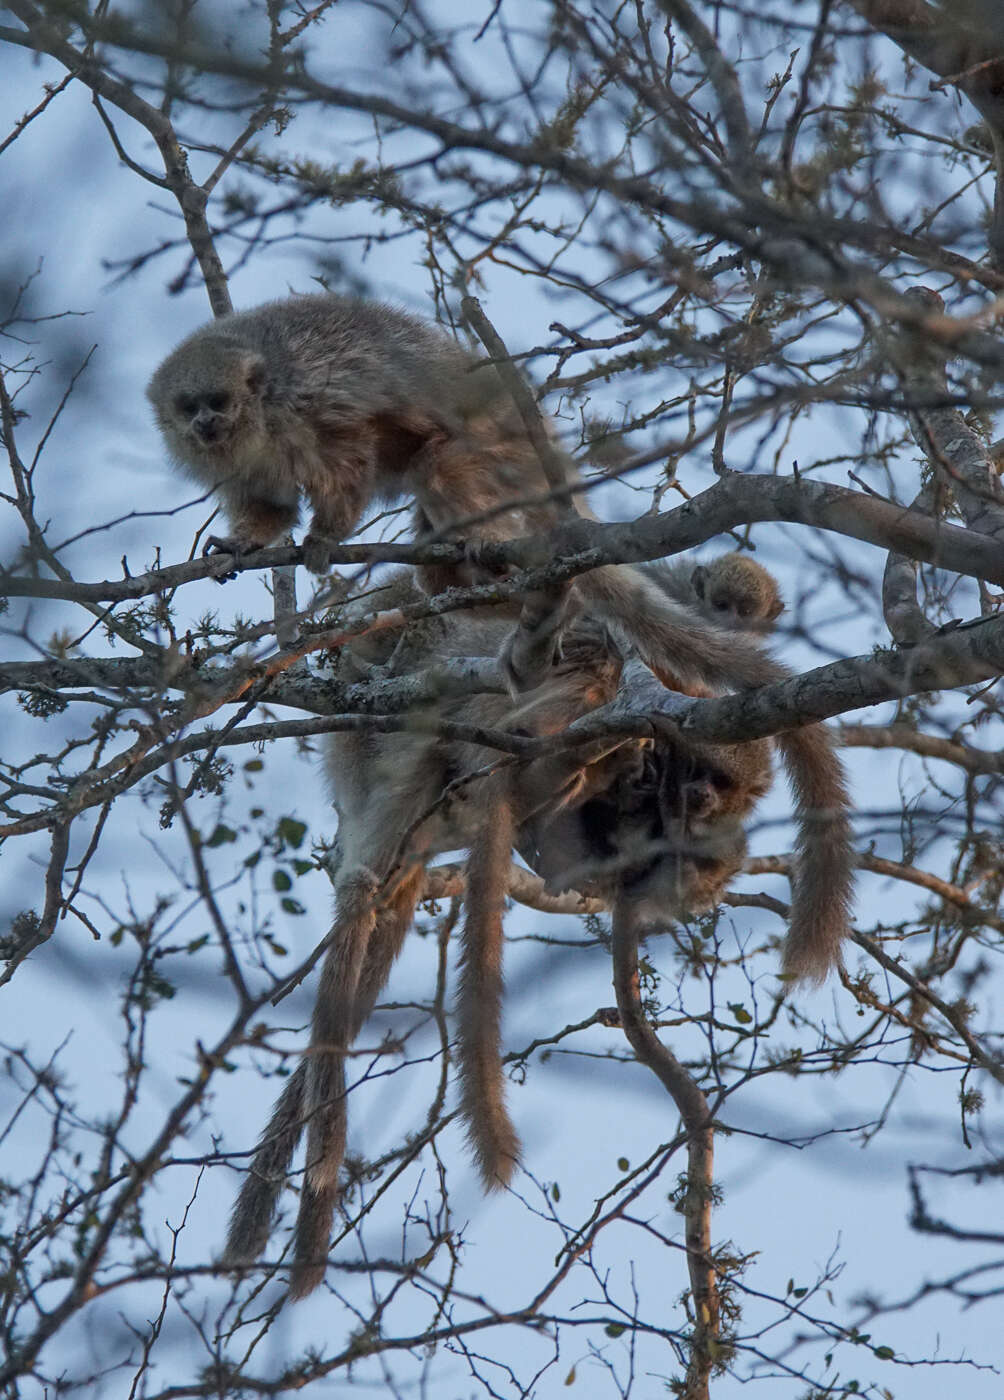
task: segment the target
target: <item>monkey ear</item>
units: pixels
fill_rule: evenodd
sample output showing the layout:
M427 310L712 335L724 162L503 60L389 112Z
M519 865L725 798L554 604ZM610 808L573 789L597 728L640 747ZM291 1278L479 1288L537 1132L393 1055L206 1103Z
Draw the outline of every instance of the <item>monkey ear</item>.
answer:
M708 572L707 568L702 565L697 565L694 569L691 575L691 583L698 598L704 601L706 598L706 584Z
M248 389L254 396L260 396L264 386L266 374L265 360L260 354L248 354L242 358L241 368Z
M780 598L776 599L769 612L768 619L772 620L779 616L785 609L785 604Z

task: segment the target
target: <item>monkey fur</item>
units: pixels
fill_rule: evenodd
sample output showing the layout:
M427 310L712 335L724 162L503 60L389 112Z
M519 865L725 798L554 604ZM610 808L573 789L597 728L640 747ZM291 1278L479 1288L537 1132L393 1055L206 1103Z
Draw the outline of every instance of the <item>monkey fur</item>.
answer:
M306 1124L308 1137L290 1293L301 1298L323 1278L345 1144L346 1115L344 1057L379 995L412 921L430 856L466 845L471 851L457 1006L460 1103L479 1170L487 1189L505 1185L519 1160L519 1141L506 1109L501 1047L502 913L512 847L556 889L574 887L595 895L636 924L657 927L716 904L745 857L744 819L770 783L770 742L706 746L668 732L652 741L596 741L588 755L571 750L500 768L494 752L407 729L389 734L350 730L329 736L327 756L340 823L341 861L337 878L336 909L314 1015L310 1053L289 1079L234 1207L224 1265L247 1265L263 1250L293 1153ZM518 699L489 693L442 703L436 716L539 735L557 732L616 695L622 660L601 624L572 617L547 681ZM450 656L497 656L505 646L511 622L474 613L454 613L420 624L404 652L391 631L365 637L342 653L341 666L422 668ZM422 597L412 571L401 571L380 597L381 608L401 607ZM484 769L486 775L442 801L448 783Z

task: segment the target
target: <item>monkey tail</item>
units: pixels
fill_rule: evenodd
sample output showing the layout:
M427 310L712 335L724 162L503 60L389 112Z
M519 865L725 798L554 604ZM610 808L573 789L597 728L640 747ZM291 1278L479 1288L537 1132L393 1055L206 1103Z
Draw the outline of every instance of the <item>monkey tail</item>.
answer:
M302 1183L295 1238L294 1261L289 1282L289 1298L297 1300L307 1296L322 1282L327 1266L334 1215L339 1193L337 1182L316 1189L308 1176Z
M627 638L644 661L668 687L688 694L705 693L708 685L732 688L763 684L787 673L750 637L715 626L685 604L673 600L650 579L632 567L605 566L581 575L575 583L583 596L597 605L600 615L618 632Z
M306 1063L301 1061L289 1079L274 1108L272 1116L261 1137L258 1149L232 1211L226 1245L220 1261L221 1268L234 1268L250 1264L259 1257L267 1242L278 1199L287 1177L291 1160L303 1130L303 1105L306 1080Z
M779 734L776 739L784 757L795 798L799 829L797 843L798 863L794 878L788 931L783 954L783 971L793 978L820 984L839 963L841 945L848 932L855 866L845 773L828 730L817 724Z
M334 1215L340 1192L339 1176L345 1150L347 1126L345 1070L345 1053L358 1035L382 989L413 920L415 907L424 883L424 866L418 862L405 870L390 889L381 889L373 873L361 869L339 884L337 914L321 976L314 1016L311 1048L304 1064L304 1116L309 1119L306 1171L301 1190L289 1294L294 1300L306 1296L323 1281Z
M486 820L471 846L468 864L466 908L457 1008L459 1024L458 1054L461 1112L466 1123L468 1139L486 1190L497 1190L509 1183L520 1157L520 1143L506 1108L501 1046L503 912L511 854L517 833L507 774L488 785L485 797Z

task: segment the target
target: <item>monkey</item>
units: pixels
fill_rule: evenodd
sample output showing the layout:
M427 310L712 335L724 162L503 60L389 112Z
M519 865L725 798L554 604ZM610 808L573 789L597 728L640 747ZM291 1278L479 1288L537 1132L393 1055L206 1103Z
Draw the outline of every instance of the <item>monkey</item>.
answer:
M485 778L490 799L436 803L455 776L484 769L492 753L411 730L388 734L353 731L331 734L326 755L339 814L342 857L337 879L336 910L315 1011L310 1053L287 1082L235 1204L223 1266L247 1265L263 1250L283 1182L304 1125L308 1132L307 1165L300 1200L290 1296L305 1297L323 1277L345 1143L344 1054L368 1017L411 923L430 856L465 844L471 849L457 1012L461 1108L484 1184L489 1190L507 1183L519 1157L519 1141L506 1110L500 1045L502 908L512 847L556 889L581 884L616 909L630 905L631 918L653 927L714 904L744 859L743 819L770 783L770 744L703 745L668 732L651 741L601 741L586 754L551 752L520 767L497 768ZM615 697L623 659L605 629L587 617L568 623L549 679L516 703L507 695L487 694L445 703L443 715L534 734L550 734ZM425 639L409 648L406 665L414 667L448 656L498 656L512 625L505 619L455 612L431 622ZM401 647L390 632L352 642L339 664L394 664ZM381 607L401 607L422 597L413 572L405 570L381 594Z
M290 298L222 318L192 333L159 365L147 390L169 451L183 469L220 492L234 533L210 540L206 547L234 553L267 545L297 521L301 493L314 511L303 546L306 565L317 572L328 566L331 546L356 527L367 505L410 493L420 525L447 537L479 516L482 539L502 539L551 527L559 515L526 429L493 367L479 362L442 331L392 307L328 293ZM631 566L601 566L576 578L573 591L578 605L605 619L668 687L691 694L757 687L789 677L790 670L764 653L756 638L715 624ZM777 736L792 785L803 840L793 922L800 935L787 943L787 970L795 977L821 981L835 964L846 931L853 867L845 778L827 729L811 724ZM435 578L436 587L465 579L448 573Z
M672 598L693 605L710 620L749 632L765 634L773 630L777 619L785 607L776 580L768 570L747 554L736 551L715 558L710 564L691 566L688 561L661 561L640 566L641 570Z
M526 496L533 455L516 412L491 367L481 367L447 335L415 317L383 305L328 293L281 300L213 321L186 338L153 374L147 392L169 452L183 470L220 493L233 533L210 540L209 548L239 553L267 545L297 523L301 493L312 503L312 521L303 543L306 566L316 573L327 568L329 549L353 531L367 506L412 493L423 518L438 532L449 528L457 519ZM536 508L514 507L485 528L496 539L545 528L554 518L548 503Z

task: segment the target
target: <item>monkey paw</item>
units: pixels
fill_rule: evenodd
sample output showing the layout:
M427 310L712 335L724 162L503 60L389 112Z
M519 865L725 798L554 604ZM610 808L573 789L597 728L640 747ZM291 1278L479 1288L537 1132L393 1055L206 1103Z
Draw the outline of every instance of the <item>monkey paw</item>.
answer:
M513 571L512 566L497 561L493 556L500 543L499 539L485 538L469 539L464 542L464 558L475 579L486 582L509 576Z
M317 535L310 531L303 540L303 562L308 571L314 574L325 574L330 567L331 557L332 541L324 536Z
M201 553L204 558L211 558L221 555L230 555L235 566L240 563L244 552L239 538L233 536L221 537L212 535L207 538ZM221 584L237 577L237 571L235 567L229 569L225 572L214 574L215 580Z

